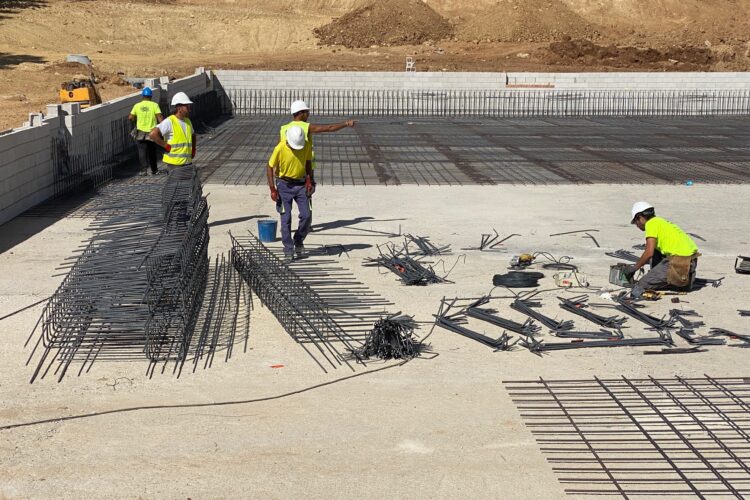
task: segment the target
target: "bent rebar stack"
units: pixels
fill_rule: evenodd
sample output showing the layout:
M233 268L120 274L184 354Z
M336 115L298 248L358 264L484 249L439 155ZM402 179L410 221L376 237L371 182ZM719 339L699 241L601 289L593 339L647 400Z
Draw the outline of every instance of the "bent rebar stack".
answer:
M78 257L60 286L47 303L40 319L42 334L39 341L45 349L31 380L36 380L48 358L50 363L41 375L46 375L55 359L61 363L55 372L61 380L72 361L77 358L83 359L81 370L99 356L137 357L144 356L152 361L185 358L205 290L208 265L208 208L196 170L190 166L172 171L165 184L157 182L138 184L132 191L133 196L124 212L104 213L91 224L94 235Z
M231 259L234 266L253 291L277 319L293 339L297 341L326 373L325 365L329 365L335 369L344 364L354 371L351 365L337 348L335 342L339 343L360 361L356 354L356 348L353 344L354 340L330 315L325 301L291 269L251 234L240 239L230 234L232 244ZM322 363L315 355L316 351L323 359ZM307 344L312 344L314 348L309 348Z

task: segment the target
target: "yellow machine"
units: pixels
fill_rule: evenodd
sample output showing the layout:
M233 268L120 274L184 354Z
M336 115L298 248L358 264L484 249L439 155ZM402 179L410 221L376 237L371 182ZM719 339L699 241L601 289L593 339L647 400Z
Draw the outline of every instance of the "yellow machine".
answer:
M98 104L102 102L101 98L95 86L93 78L76 78L71 81L64 82L61 86L59 93L59 99L61 103L66 103L75 102L80 103L82 109Z

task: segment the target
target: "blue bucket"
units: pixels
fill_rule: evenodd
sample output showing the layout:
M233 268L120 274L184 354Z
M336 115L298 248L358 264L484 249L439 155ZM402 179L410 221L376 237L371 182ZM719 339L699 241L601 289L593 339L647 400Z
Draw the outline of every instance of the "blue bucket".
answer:
M258 220L258 229L259 241L267 243L276 241L276 237L277 227L278 221L274 220Z

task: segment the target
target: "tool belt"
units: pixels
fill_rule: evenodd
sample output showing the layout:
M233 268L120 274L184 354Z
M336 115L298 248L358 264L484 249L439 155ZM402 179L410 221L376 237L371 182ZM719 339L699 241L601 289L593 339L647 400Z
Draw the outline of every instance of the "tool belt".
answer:
M133 139L137 141L150 141L150 133L133 128L132 130L131 128L130 134Z
M697 253L690 256L669 256L669 268L667 274L667 283L672 286L680 288L689 286L691 282L691 270L693 261L696 261L701 254Z

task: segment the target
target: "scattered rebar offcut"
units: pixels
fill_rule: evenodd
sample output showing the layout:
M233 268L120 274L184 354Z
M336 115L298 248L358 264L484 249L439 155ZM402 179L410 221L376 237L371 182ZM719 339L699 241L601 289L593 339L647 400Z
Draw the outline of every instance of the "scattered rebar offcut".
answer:
M406 285L413 286L423 286L431 284L444 283L453 283L445 277L438 276L434 271L432 267L423 265L418 258L410 256L405 245L403 249L399 250L392 244L387 244L384 251L382 246L378 246L379 256L375 258L366 258L364 264L366 266L375 266L384 267L397 275L402 282Z

